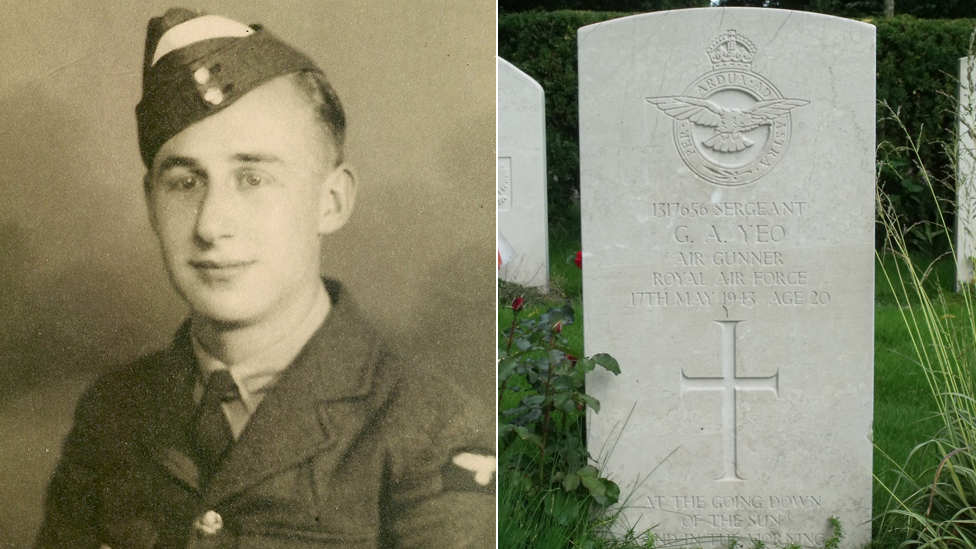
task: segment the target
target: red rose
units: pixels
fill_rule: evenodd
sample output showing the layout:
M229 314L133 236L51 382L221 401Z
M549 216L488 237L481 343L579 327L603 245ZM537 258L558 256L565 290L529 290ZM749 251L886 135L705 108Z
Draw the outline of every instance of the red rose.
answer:
M574 367L578 359L578 358L572 355L568 354L567 353L566 358Z
M578 268L582 269L582 251L578 251L575 256L574 263Z
M518 296L512 302L511 307L516 313L524 309L524 296Z
M553 333L558 334L562 331L562 321L560 320L552 327L552 331Z

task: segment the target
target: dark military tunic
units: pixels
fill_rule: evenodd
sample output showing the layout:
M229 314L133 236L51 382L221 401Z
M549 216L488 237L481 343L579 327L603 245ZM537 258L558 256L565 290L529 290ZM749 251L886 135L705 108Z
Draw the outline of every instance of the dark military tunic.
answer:
M47 494L46 513L37 548L233 547L237 548L390 547L494 547L494 479L456 459L460 454L491 455L494 445L493 414L463 395L450 381L423 378L385 349L362 315L337 284L326 283L334 305L329 316L260 404L212 480L202 487L188 436L195 412L192 394L197 369L187 324L179 332L172 347L102 376L83 396Z

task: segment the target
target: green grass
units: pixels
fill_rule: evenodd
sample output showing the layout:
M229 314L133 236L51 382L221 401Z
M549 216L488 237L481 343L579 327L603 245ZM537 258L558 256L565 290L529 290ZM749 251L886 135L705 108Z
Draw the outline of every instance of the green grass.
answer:
M873 435L875 444L873 506L875 518L873 526L874 546L880 548L896 548L904 539L898 530L905 522L889 517L882 517L882 512L893 507L889 492L883 486L893 487L899 497L909 496L910 487L898 482L900 468L910 475L917 475L939 462L936 456L908 461L909 455L920 444L931 439L942 423L936 415L937 407L924 374L915 357L915 350L894 294L884 274L886 268L890 273L894 266L893 258L885 257L883 266L880 262L876 265L875 334L875 391ZM929 283L947 289L954 276L952 260L940 259L933 269ZM930 264L931 258L917 258L918 263Z
M879 261L876 271L875 360L875 407L873 433L875 446L874 467L875 477L873 503L875 517L873 546L877 549L895 549L905 540L900 528L905 523L896 516L881 517L884 511L892 507L888 487L900 497L908 496L913 487L898 482L900 471L915 475L938 464L941 457L933 452L923 453L908 461L913 449L934 437L943 422L936 417L937 407L926 378L915 358L915 351L898 302ZM575 547L581 539L600 547L638 547L637 543L594 541L592 530L599 527L583 519L571 524L561 524L545 512L542 499L527 501L513 490L503 486L499 495L499 547ZM523 314L538 312L570 302L576 312L576 322L564 330L572 348L583 350L583 329L581 272L570 260L580 248L579 227L561 226L550 233L550 257L552 290L548 296L527 292L527 309ZM916 262L922 265L933 264L925 282L932 288L947 291L946 314L965 315L964 303L952 293L954 266L951 258L917 257ZM499 330L509 327L512 321L511 298L521 293L519 288L503 284L500 289ZM523 395L509 392L500 404L502 410L514 406ZM499 459L504 462L522 449L515 445ZM891 270L894 261L886 256L884 266ZM580 517L585 517L586 503L580 502ZM518 385L520 381L514 378L508 383ZM627 375L626 365L622 365L623 375Z
M565 497L558 489L554 491L541 493L526 497L521 489L506 483L501 483L499 489L498 502L498 533L499 547L504 548L563 549L586 537L591 527L587 517L587 505L578 499L573 500ZM500 461L505 463L520 459L520 454L531 451L526 445L516 443L509 447L500 457ZM554 496L566 498L571 508L566 518L550 512Z

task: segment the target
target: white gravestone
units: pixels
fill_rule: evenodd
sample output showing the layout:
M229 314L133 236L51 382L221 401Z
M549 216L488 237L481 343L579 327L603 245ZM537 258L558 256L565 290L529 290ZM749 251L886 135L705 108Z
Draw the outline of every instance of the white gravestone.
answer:
M580 125L585 348L589 353L606 352L618 359L623 373L617 377L597 372L588 377L587 390L602 402L602 411L588 416L588 449L630 498L623 521L641 530L653 527L660 546L728 547L734 538L745 544L823 546L831 516L839 519L847 534L843 547L858 547L870 539L872 476L875 99L875 28L868 24L816 14L751 8L707 8L639 15L579 29Z
M547 186L544 92L536 81L502 58L497 58L497 113L498 123L497 170L497 218L499 232L514 249L515 257L499 270L499 278L526 286L547 288L549 275L548 252Z
M972 284L974 280L974 261L976 261L976 143L973 138L976 133L976 95L973 88L976 84L971 77L976 61L973 57L964 57L959 59L959 96L958 127L959 137L957 155L956 257L957 287L963 284Z

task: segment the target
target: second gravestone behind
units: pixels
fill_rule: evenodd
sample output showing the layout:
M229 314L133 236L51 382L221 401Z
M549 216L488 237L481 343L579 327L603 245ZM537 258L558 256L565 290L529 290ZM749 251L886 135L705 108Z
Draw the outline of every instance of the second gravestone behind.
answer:
M543 89L536 81L502 58L497 58L497 130L498 136L496 184L498 231L514 249L515 257L499 270L499 277L510 282L547 289L549 277L545 113Z
M586 350L611 353L621 363L621 376L592 374L586 388L603 403L601 413L589 415L588 448L631 498L623 522L640 530L654 526L659 545L729 546L734 538L746 544L822 546L829 533L828 517L837 517L848 534L842 546L854 547L870 540L872 470L874 221L875 31L872 25L816 14L747 8L708 8L635 16L586 27L579 31L581 186Z
M956 178L957 185L956 238L956 256L957 290L963 285L972 284L974 280L974 263L976 263L976 139L976 93L976 81L972 74L976 66L976 57L964 57L959 59L959 101L957 117L958 131Z

